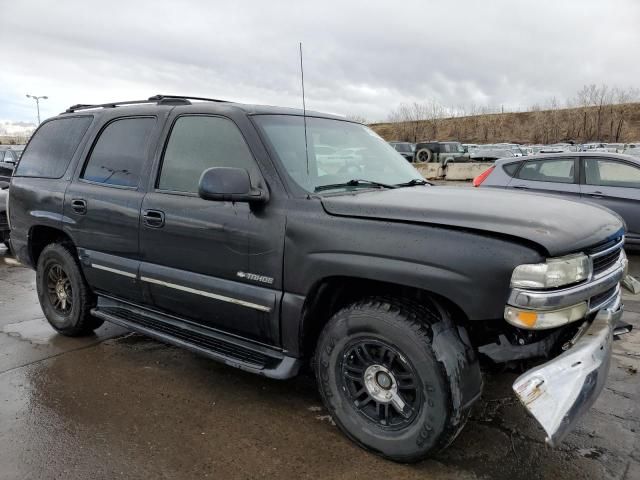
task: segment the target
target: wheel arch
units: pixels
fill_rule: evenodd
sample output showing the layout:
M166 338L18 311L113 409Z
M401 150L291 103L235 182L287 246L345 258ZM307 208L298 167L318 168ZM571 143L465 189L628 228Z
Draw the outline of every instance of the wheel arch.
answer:
M333 315L342 308L350 304L368 297L383 295L420 301L427 298L436 302L449 313L456 323L462 326L466 324L468 318L464 311L455 302L444 296L431 290L397 283L352 276L331 276L320 279L313 285L305 299L302 310L299 334L299 347L303 355L311 358L315 349L315 345L322 329Z
M31 265L35 268L37 265L40 255L46 246L52 243L64 243L70 246L75 252L75 247L71 238L61 229L44 225L35 225L30 227L28 235L28 252Z

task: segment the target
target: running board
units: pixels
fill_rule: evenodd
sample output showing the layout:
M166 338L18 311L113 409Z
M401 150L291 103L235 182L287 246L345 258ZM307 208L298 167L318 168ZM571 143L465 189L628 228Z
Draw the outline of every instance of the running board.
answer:
M173 317L144 309L110 298L99 296L97 307L91 310L92 315L163 342L187 349L233 367L275 379L288 379L297 374L301 364L300 359L288 356L282 352L265 346L259 345Z

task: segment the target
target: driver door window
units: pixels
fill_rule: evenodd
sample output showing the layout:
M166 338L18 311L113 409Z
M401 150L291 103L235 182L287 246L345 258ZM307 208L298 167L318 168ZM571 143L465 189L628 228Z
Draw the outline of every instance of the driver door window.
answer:
M202 116L184 116L178 118L173 127L165 152L158 184L159 190L192 193L197 193L199 180L204 171L213 167L228 167L243 168L249 171L250 175L255 178L256 165L251 153L241 133L233 122L222 117Z

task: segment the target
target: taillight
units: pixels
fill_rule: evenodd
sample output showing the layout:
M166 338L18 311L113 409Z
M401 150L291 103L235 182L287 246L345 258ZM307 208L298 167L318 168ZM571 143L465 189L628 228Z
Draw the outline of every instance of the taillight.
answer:
M475 187L479 187L486 179L492 172L495 168L495 166L491 166L490 168L483 172L481 174L474 178L473 182L473 186Z

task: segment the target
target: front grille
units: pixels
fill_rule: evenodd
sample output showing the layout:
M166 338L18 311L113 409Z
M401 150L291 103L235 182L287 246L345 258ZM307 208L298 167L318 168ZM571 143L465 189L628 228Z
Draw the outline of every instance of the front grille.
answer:
M597 276L599 274L609 269L619 260L623 246L623 237L619 237L596 247L587 252L591 257L593 265L593 274Z
M617 262L620 257L620 249L618 249L599 257L593 258L593 269L594 275L604 272Z

